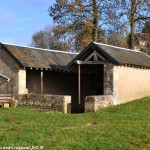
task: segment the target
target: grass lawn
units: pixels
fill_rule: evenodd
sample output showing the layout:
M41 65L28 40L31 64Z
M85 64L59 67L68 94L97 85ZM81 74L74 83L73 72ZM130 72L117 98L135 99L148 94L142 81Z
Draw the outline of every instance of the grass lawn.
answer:
M6 146L10 146L15 147L20 146L24 147L35 146L43 146L45 150L150 150L150 98L146 98L126 104L110 108L105 109L95 113L77 114L69 114L55 113L39 112L38 109L32 108L18 108L0 109L0 148ZM36 147L35 149L40 149L40 147Z

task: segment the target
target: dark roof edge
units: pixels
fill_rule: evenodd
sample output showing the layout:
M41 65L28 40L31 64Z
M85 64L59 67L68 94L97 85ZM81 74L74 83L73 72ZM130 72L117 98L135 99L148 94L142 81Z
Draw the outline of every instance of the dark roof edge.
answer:
M23 67L27 67L23 65L11 52L5 45L0 42L2 48L7 52L8 52L8 53L17 63Z

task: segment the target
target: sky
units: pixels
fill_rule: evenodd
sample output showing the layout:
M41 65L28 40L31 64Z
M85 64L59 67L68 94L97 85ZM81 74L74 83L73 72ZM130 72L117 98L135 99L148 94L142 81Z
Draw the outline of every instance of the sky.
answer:
M35 33L39 31L48 25L53 25L53 23L52 19L48 14L48 10L49 6L54 5L52 4L56 1L54 0L2 0L0 6L0 42L4 43L8 43L12 44L29 46L31 44L32 36Z

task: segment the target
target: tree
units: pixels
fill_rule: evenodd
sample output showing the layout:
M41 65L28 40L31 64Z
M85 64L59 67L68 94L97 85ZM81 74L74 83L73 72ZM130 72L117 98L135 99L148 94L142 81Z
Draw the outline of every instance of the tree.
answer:
M118 0L56 0L56 2L49 9L49 14L53 19L54 22L57 26L57 35L60 39L65 36L65 39L69 41L70 45L72 44L72 46L70 46L75 48L73 49L79 49L79 50L86 46L88 43L92 41L99 42L103 40L103 34L102 34L105 29L106 25L108 26L111 22L117 18L115 13L116 8L119 6L118 2L120 1Z
M140 28L141 30L143 25L149 18L150 20L150 1L148 0L125 0L125 4L124 11L125 9L124 14L127 15L123 17L127 17L127 21L129 22L130 30L129 38L128 42L129 46L130 49L134 49L135 45L135 32L140 30Z
M139 30L139 32L134 34L135 44L135 48L140 50L141 51L146 52L144 53L150 54L150 22L149 21L145 22L143 29L142 27L141 29L141 33Z
M48 26L46 27L42 30L33 34L32 39L32 41L31 46L38 47L38 48L53 49L57 49L58 47L58 42L54 34L53 29L52 27Z
M147 21L144 26L142 30L142 33L146 33L150 34L150 21Z
M121 32L118 31L118 32L111 31L113 32L109 31L109 36L108 34L105 38L105 43L116 46L121 47L127 48L128 47L127 43L127 39L126 35Z

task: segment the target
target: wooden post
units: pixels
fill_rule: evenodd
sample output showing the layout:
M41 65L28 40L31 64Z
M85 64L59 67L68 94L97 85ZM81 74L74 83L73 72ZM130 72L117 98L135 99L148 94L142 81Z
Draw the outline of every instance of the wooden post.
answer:
M78 65L78 104L80 104L81 100L81 67L79 63Z
M43 69L41 69L41 94L43 94Z

